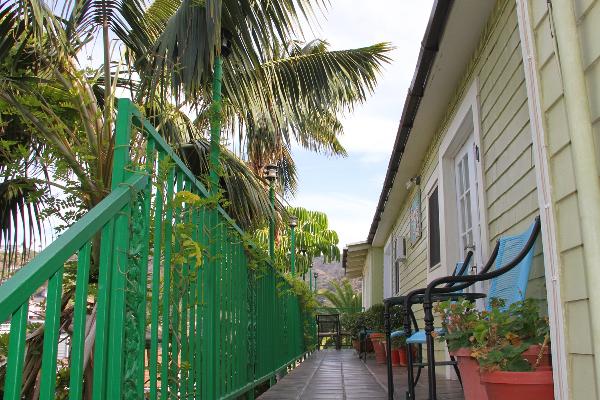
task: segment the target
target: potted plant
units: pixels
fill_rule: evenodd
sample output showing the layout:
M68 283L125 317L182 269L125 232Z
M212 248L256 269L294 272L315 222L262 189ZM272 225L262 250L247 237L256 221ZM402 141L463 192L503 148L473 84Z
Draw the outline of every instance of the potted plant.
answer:
M392 338L392 366L407 366L407 357L406 338L403 336L399 336Z
M472 355L478 360L481 370L481 381L485 386L489 400L503 399L520 400L540 399L539 400L553 399L553 384L551 364L549 358L545 356L548 348L549 338L548 318L540 316L537 303L532 298L513 303L507 310L502 301L492 301L490 312L483 312L481 318L474 324L472 342ZM527 351L538 353L528 358Z
M384 327L384 305L380 303L372 306L365 312L365 327L370 331L369 338L375 352L377 363L384 364L386 361L385 340Z
M342 327L343 331L348 333L350 336L352 341L353 347L357 352L360 352L360 345L359 336L365 325L364 320L364 312L357 312L355 313L346 313L341 315L340 320Z
M472 340L474 328L482 316L473 303L467 300L460 301L449 301L441 302L436 305L436 310L442 320L442 324L446 333L439 339L446 341L449 352L456 360L458 368L460 372L465 400L486 400L487 396L484 384L480 380L480 376L479 365L476 359L471 356L472 350Z

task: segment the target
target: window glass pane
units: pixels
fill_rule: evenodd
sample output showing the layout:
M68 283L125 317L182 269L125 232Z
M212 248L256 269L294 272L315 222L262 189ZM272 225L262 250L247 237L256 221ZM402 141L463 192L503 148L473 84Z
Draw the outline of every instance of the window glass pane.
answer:
M430 267L436 266L440 261L440 237L439 214L438 192L438 188L436 187L431 194L428 201L429 240L429 261Z

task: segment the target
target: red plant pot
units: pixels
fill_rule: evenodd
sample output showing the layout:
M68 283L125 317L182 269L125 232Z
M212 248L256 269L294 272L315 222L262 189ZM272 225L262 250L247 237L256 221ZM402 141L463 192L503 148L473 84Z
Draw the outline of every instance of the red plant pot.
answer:
M400 350L399 348L397 349L392 349L391 354L391 360L392 366L400 366Z
M406 367L408 364L408 356L407 349L406 347L402 347L397 349L399 360L399 365L402 366Z
M484 384L480 380L479 364L475 358L471 357L471 351L467 348L462 348L449 353L456 358L457 363L460 373L463 387L464 397L465 400L487 400L488 398Z
M379 364L385 364L387 359L386 354L386 341L384 340L380 340L374 339L376 340L372 340L373 346L375 351L376 361Z
M532 345L523 353L523 357L528 361L534 369L541 349L541 345ZM546 346L543 351L543 354L541 358L540 363L536 370L540 371L545 370L552 370L551 353L550 346Z
M487 394L489 400L503 400L507 399L514 400L553 400L554 396L552 370L536 370L538 371L524 372L494 371L481 374L481 381L485 386Z

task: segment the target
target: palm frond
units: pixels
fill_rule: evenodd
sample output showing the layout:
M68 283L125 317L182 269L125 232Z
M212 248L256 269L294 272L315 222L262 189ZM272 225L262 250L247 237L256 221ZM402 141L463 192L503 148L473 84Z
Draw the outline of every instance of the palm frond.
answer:
M0 272L0 281L28 257L36 238L43 238L41 213L40 211L42 206L39 194L39 190L34 182L26 178L6 179L0 183L0 241L3 245L4 255Z

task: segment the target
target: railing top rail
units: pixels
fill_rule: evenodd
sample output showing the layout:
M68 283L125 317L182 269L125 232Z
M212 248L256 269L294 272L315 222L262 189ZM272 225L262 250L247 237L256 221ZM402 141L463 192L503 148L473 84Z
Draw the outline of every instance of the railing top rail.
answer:
M69 228L47 247L3 284L0 293L0 321L5 321L11 313L24 303L41 285L63 266L65 262L87 242L112 218L130 201L133 193L142 190L148 182L148 175L136 175L127 180L127 182L116 189Z
M155 142L155 144L173 160L177 166L186 177L196 188L203 195L207 197L210 195L207 189L194 175L172 148L159 133L156 129L140 112L133 102L130 99L122 98L119 101L119 109L125 108L135 119L134 121L138 127L143 128L142 131L150 135ZM244 232L220 205L217 205L217 210L238 234L245 236ZM250 241L247 244L255 248L260 248L254 243Z

